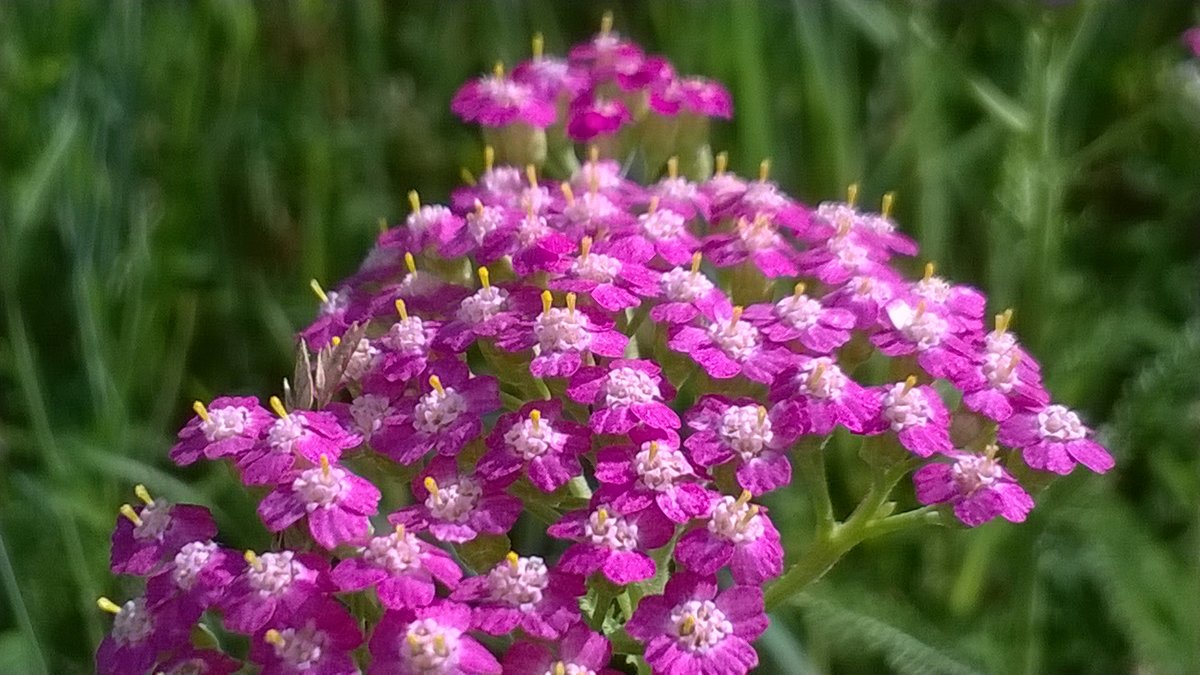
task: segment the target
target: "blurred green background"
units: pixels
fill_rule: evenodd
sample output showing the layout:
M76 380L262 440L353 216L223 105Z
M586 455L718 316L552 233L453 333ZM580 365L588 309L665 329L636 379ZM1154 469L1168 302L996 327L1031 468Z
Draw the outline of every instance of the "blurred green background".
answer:
M869 200L894 188L899 219L946 275L985 288L995 311L1015 305L1017 328L1043 362L1050 390L1096 426L1119 460L1112 476L1075 476L1054 485L1026 525L993 524L972 532L927 529L868 544L783 613L759 644L766 672L1200 673L1200 70L1178 37L1197 17L1191 2L825 2L397 3L241 2L153 3L66 0L0 3L0 626L0 673L85 672L108 620L93 608L96 595L135 593L107 574L108 537L116 511L138 481L173 499L211 505L231 546L266 544L246 496L222 468L173 469L165 453L192 400L226 392L270 393L290 370L292 331L314 313L308 278L332 281L352 271L372 240L378 217L401 218L409 188L431 201L447 197L463 166L479 168L478 136L447 112L457 84L501 59L511 63L525 56L534 29L556 53L593 33L603 9L614 9L617 29L674 60L680 70L725 80L735 96L736 120L715 129L714 145L745 173L769 156L778 182L808 202L837 198L856 180ZM848 501L854 491L853 467L845 467L834 497ZM802 543L806 515L779 509Z

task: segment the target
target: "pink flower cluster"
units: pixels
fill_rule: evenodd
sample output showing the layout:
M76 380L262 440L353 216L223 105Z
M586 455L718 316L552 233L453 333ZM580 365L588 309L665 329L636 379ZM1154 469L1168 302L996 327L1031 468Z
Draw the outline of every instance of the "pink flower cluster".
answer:
M853 200L810 207L785 195L764 171L748 180L724 170L693 183L669 164L662 180L644 187L627 180L616 161L593 154L575 174L552 186L534 168L490 164L478 181L455 192L448 206L414 204L408 219L382 233L360 270L328 292L313 284L322 301L318 318L302 331L301 375L284 400L228 397L197 404L170 455L177 464L224 459L259 499L258 514L275 543L268 551L234 551L222 543L207 508L167 503L138 486L139 506L122 505L112 541L112 572L146 579L144 595L121 604L100 600L116 617L96 659L101 673L234 672L241 662L189 638L201 619L250 638L246 658L267 673L600 673L615 659L640 659L660 673L746 673L759 662L752 644L767 626L763 589L786 570L780 535L761 499L792 484L792 458L816 452L837 428L889 444L911 464L918 502L944 508L970 527L1000 517L1020 523L1034 504L1016 477L1029 470L1068 474L1078 464L1102 473L1114 465L1076 413L1050 400L1035 362L1011 333L1008 311L985 327L986 298L936 275L932 264L914 281L900 272L917 249L889 217L890 198L880 214L858 210ZM452 104L461 117L490 126L562 122L576 139L610 133L628 117L628 96L642 96L657 113L729 116L729 98L717 84L676 77L670 64L619 38L608 27L561 61L540 54L511 73L466 85ZM520 519L538 519L567 546L560 556L509 550L509 534Z

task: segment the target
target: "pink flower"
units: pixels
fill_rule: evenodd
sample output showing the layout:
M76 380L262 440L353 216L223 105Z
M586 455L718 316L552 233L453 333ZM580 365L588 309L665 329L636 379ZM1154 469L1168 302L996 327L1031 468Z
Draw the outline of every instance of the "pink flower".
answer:
M566 394L576 402L591 406L592 410L590 424L593 430L602 434L626 434L640 424L653 429L677 430L681 423L679 417L665 402L674 399L675 391L662 375L662 369L652 361L617 359L604 366L584 366L572 376Z
M485 376L473 377L465 364L456 360L438 361L431 369L432 373L417 395L398 402L394 405L400 412L385 422L383 427L373 438L372 444L376 450L403 465L414 464L431 451L442 456L455 456L482 431L482 418L500 407L498 384L495 378Z
M388 383L404 382L413 379L424 371L431 355L433 341L442 322L426 320L419 316L409 314L406 301L399 299L394 303L400 319L391 324L386 333L374 341L380 353L371 372L372 379L380 379Z
M237 553L222 547L210 540L197 540L183 545L163 571L147 580L146 601L152 607L168 604L176 605L180 614L198 620L203 612L223 598L230 584L240 571L243 559Z
M771 398L784 406L787 413L797 415L796 423L804 434L827 435L839 424L856 433L863 433L879 414L879 401L860 385L845 375L833 358L823 357L800 357L800 364L783 372L771 387Z
M362 439L342 428L336 416L330 412L298 410L287 411L278 397L271 397L271 406L279 416L261 437L256 445L236 458L244 482L249 485L268 485L285 479L294 468L310 467L317 464L323 455L336 462L344 450L358 446Z
M704 395L686 415L687 424L693 431L684 444L696 464L707 469L731 462L735 465L738 484L755 495L760 495L787 485L791 482L792 469L786 452L798 434L797 421L786 417L796 410L788 406L775 406L770 410L750 398L732 400L716 395Z
M608 640L598 633L592 631L583 624L577 624L559 641L545 645L528 641L519 641L511 646L503 659L503 671L510 675L544 675L548 673L560 673L602 675L619 675L619 671L605 667L611 659L612 650Z
M489 233L476 253L479 262L488 266L508 256L511 260L513 271L521 277L526 277L539 272L559 272L571 265L569 254L575 250L575 245L571 240L551 227L546 216L535 214L527 214L522 218L510 221L505 225Z
M531 86L507 77L500 73L478 78L463 85L451 100L451 110L465 122L479 124L486 127L506 127L513 124L521 123L538 128L544 128L554 124L557 114L553 103Z
M996 316L997 330L988 333L983 341L983 350L979 352L970 368L956 373L953 382L963 393L963 403L967 408L998 422L1006 421L1016 410L1040 409L1050 402L1050 396L1043 387L1039 366L1017 343L1014 337L1006 331L1011 311Z
M270 415L254 397L221 397L214 399L207 408L201 401L196 401L193 406L196 414L178 433L178 441L170 451L171 460L182 466L192 464L202 456L209 459L240 455L254 445L262 431L272 422Z
M872 336L871 340L883 354L893 357L916 353L918 362L925 371L935 377L954 379L971 366L974 351L967 340L955 331L947 315L936 309L931 309L924 300L916 302L915 306L904 299L896 299L887 304L881 316L881 330Z
M513 69L512 79L529 86L542 98L553 101L562 96L569 98L579 94L588 88L590 83L587 74L579 68L573 67L565 60L547 56L535 55L535 57L519 64Z
M260 665L262 675L291 675L297 673L311 673L315 675L355 675L358 671L352 653L364 640L357 621L338 602L329 598L315 598L286 623L277 625L256 636L251 645L250 660Z
M443 325L435 338L434 345L460 354L481 338L494 338L519 319L519 315L538 305L539 292L535 288L509 284L493 286L490 282L490 273L486 267L480 267L478 273L482 283L481 288L461 301L452 319Z
M603 30L588 42L573 46L569 53L569 60L571 64L588 72L595 82L613 78L618 74L633 74L640 70L645 57L641 49L636 44L622 39L620 35L609 30Z
M823 303L826 307L847 309L855 316L854 328L862 330L874 330L880 323L880 315L883 308L900 293L897 283L887 279L868 276L855 276L822 298Z
M898 274L885 264L887 259L886 253L869 245L852 231L840 232L821 243L799 254L797 261L798 272L806 276L815 277L826 284L836 286L844 284L855 277L875 277L887 279L897 278Z
M191 505L173 505L161 498L154 500L144 486L138 485L135 491L143 505L135 508L127 504L122 506L112 535L110 568L113 573L146 576L157 572L165 559L173 557L183 545L193 541L210 539L216 536L217 529L210 512L206 507Z
M567 133L571 139L581 142L588 142L598 137L615 134L623 126L632 122L632 117L626 106L619 100L587 95L577 97L568 110Z
M476 468L477 473L486 480L498 480L509 479L523 472L536 487L544 492L553 492L584 472L578 457L590 449L591 441L590 430L585 426L564 418L561 400L527 402L517 412L501 415L487 441L488 450L480 459Z
M328 576L329 565L325 558L316 554L284 550L263 552L260 556L249 550L242 556L246 563L241 572L231 583L226 594L219 602L225 625L229 630L249 635L255 634L271 625L289 625L313 598L332 593L335 589Z
M878 399L879 416L864 429L865 433L872 434L888 432L894 433L902 446L919 457L927 458L936 453L944 453L954 449L949 435L950 417L944 403L934 388L926 385L916 386L916 376L911 376L904 382L874 387L870 390Z
M701 247L701 242L688 229L688 217L679 212L653 202L650 211L639 216L637 221L638 231L624 236L636 242L642 247L651 251L668 264L673 265L682 265L688 263Z
M259 503L258 514L270 532L280 532L306 516L310 533L315 541L325 549L331 550L342 544L357 544L364 540L370 529L369 517L375 514L380 498L380 492L373 484L341 467L332 465L324 454L320 459L320 466L300 471L290 482L279 485Z
M584 236L599 237L608 232L624 232L637 220L623 205L619 205L612 200L625 201L618 195L608 196L594 185L589 187L588 191L576 196L568 184L564 184L565 202L560 215L551 219L553 226L564 235L575 241L580 241Z
M148 671L156 663L159 653L183 648L187 642L189 633L194 623L190 618L181 617L175 605L168 603L156 608L149 607L145 599L139 597L118 605L106 598L100 598L97 603L102 610L113 614L113 624L110 634L103 639L96 653L96 671L101 675L140 675Z
M1193 56L1200 56L1200 27L1191 27L1182 34L1181 39L1184 45L1188 47L1191 51Z
M994 458L995 446L990 447L987 456L955 451L944 453L955 460L953 464L939 463L928 464L916 471L913 477L918 501L927 505L949 503L959 520L969 527L975 527L1000 516L1014 523L1023 522L1034 505L1033 500L1015 480Z
M704 525L690 531L681 538L675 550L675 559L698 575L715 575L722 567L729 566L735 583L753 586L759 586L783 573L784 554L779 533L768 518L764 508L749 502L752 496L749 490L744 490L738 499L728 496L714 496L706 513L708 520Z
M440 674L488 675L501 673L500 665L487 649L468 634L471 624L471 612L466 606L453 602L439 602L429 606L386 612L374 631L369 644L371 659L368 675L409 675Z
M709 235L704 241L703 254L719 268L731 267L748 261L767 278L794 277L799 273L798 259L794 247L779 234L775 224L767 216L759 216L750 221L744 218L737 220L733 232Z
M358 552L359 557L344 558L332 572L332 580L342 592L351 592L374 587L381 604L386 608L396 610L408 607L423 607L433 602L436 592L435 581L453 590L462 578L462 571L449 554L421 540L400 525L391 534L371 538Z
M179 648L168 657L159 661L151 671L157 675L191 675L195 673L201 673L205 675L232 675L240 671L245 666L239 661L218 651L207 649L196 649L188 644Z
M641 298L657 295L658 275L645 266L654 255L654 249L644 241L633 238L593 243L592 237L584 237L581 242L580 253L569 266L561 272L559 277L550 282L551 289L586 294L598 305L606 310L614 312L637 306L641 303Z
M1097 473L1105 473L1114 467L1114 460L1104 448L1089 438L1090 431L1081 421L1078 415L1064 406L1053 404L1034 410L1017 412L999 425L998 438L1001 443L1020 450L1025 463L1032 468L1064 475L1071 473L1077 463Z
M712 378L725 379L743 375L756 382L769 383L795 360L795 356L788 350L772 345L765 344L759 330L751 323L742 319L743 307L735 307L725 316L719 315L712 320L702 320L703 327L692 325L673 326L670 331L668 345L672 350L687 355L704 368Z
M673 535L674 527L658 510L649 508L633 513L621 513L602 503L596 503L591 510L575 511L564 515L560 521L548 528L547 533L553 537L576 541L563 554L558 567L565 572L587 576L599 571L612 584L624 585L646 580L654 576L656 569L655 561L645 552L667 545Z
M580 620L579 600L586 592L583 579L548 567L543 559L536 556L522 557L511 551L506 558L485 574L466 579L452 595L451 600L468 603L472 606L472 626L492 635L503 635L511 633L519 628L531 636L547 640L557 640Z
M728 316L732 313L732 305L727 298L700 270L701 255L697 252L692 258L691 269L677 267L663 273L658 281L662 300L651 309L650 318L657 322L672 324L687 324L700 315L712 318L719 315Z
M650 108L659 115L674 116L682 113L702 117L714 117L731 120L733 112L732 98L727 90L718 82L703 77L687 77L672 81L654 88L651 93L649 101Z
M917 255L918 249L916 242L907 236L896 231L896 224L885 214L866 213L858 211L850 204L839 202L825 202L819 205L813 216L814 220L820 221L829 233L846 233L852 231L857 242L877 251L885 257L893 253L909 256ZM885 211L890 209L891 195L885 195Z
M656 672L744 675L758 665L758 657L751 644L767 627L762 590L751 586L734 586L719 592L715 578L680 572L668 581L663 595L648 596L643 599L626 625L626 630L645 645L645 659Z
M447 457L437 457L413 480L412 493L416 504L396 511L389 516L389 522L416 531L430 531L437 540L454 543L468 542L480 535L499 535L509 531L522 511L522 502L503 491L512 478L495 481L483 481L473 474L461 474L455 461Z
M794 293L773 304L761 304L748 306L743 315L744 319L757 326L768 341L785 345L796 341L812 354L825 355L832 353L851 339L850 330L855 326L855 315L849 311L841 308L824 306L821 301L804 294L805 285L801 283L796 285Z
M981 331L983 326L982 319L986 306L986 298L977 290L967 286L951 284L944 279L933 274L934 267L933 263L926 263L924 278L909 285L909 292L919 301L924 301L928 307L937 310L949 319L957 333Z
M678 440L668 438L653 438L643 441L647 434L634 434L635 446L619 446L604 448L597 453L595 475L601 486L596 492L597 498L608 503L619 513L632 513L654 507L674 523L686 523L704 512L710 500L710 493L703 484L703 477L697 474L685 455L677 448Z
M569 377L578 370L587 354L612 357L622 357L629 338L613 328L614 322L599 310L587 307L576 307L576 294L567 292L565 308L552 307L553 297L548 290L542 293L542 312L514 326L498 340L498 345L509 351L519 351L536 346L536 355L531 362L530 371L535 377Z

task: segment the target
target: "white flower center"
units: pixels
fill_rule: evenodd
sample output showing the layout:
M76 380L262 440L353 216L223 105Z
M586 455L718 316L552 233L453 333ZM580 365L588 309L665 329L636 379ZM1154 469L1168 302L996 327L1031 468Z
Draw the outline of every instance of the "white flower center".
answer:
M140 511L139 516L141 523L134 526L133 531L136 540L144 541L161 538L170 525L171 521L170 510L170 504L160 499L146 506Z
M445 218L453 216L451 212L446 206L437 205L427 205L421 207L419 210L409 215L406 220L406 225L412 233L419 235L423 234L440 221Z
M578 257L573 263L571 269L574 274L580 278L602 283L610 283L620 274L622 267L621 260L605 254L590 253L587 255Z
M588 521L585 525L585 536L595 545L604 547L614 551L632 551L638 548L638 526L619 515L610 514L605 510L599 509L589 515Z
M545 590L549 584L548 568L541 557L518 557L514 563L506 559L488 573L488 583L493 601L500 602L519 608L524 612L531 612L537 604L541 602Z
M493 195L512 194L519 192L524 184L525 178L521 171L516 167L504 165L506 166L496 166L482 174L479 179L479 185L486 192Z
M660 209L653 212L639 216L639 223L644 233L651 239L662 240L676 239L686 232L686 218L680 214L668 209Z
M273 644L274 650L277 657L296 670L307 670L316 666L320 661L325 650L329 646L330 642L328 635L317 628L314 621L310 619L303 628L287 628L279 631L278 641Z
M723 442L731 448L746 462L758 457L773 440L772 422L759 406L752 405L732 406L724 412L718 434Z
M463 300L455 316L461 321L472 326L482 323L498 315L504 308L508 295L507 291L494 285L480 289Z
M737 544L756 541L764 534L764 528L762 519L756 507L748 503L739 503L733 496L725 496L715 506L711 517L707 525L708 530L722 539Z
M435 619L427 618L414 621L408 625L403 644L400 651L409 668L409 672L427 674L447 674L453 672L461 672L457 668L457 652L462 632L456 628L439 624Z
M453 482L449 482L443 485L439 484L436 490L430 492L424 503L432 515L439 520L456 523L465 521L477 505L482 495L482 488L477 482L470 478L463 476Z
M840 400L848 380L834 360L829 357L819 357L810 360L801 367L796 377L797 381L809 397L825 400Z
M759 181L748 183L745 193L742 197L742 202L750 211L775 212L779 211L786 207L788 203L787 198L781 194L773 184Z
M658 442L643 443L634 460L634 467L642 484L647 488L654 491L665 491L674 486L680 479L696 475L690 464L680 451Z
M113 619L112 633L114 640L120 645L126 645L141 642L150 636L153 631L153 620L150 612L146 609L144 597L125 602Z
M267 441L273 452L281 454L289 454L295 451L297 443L307 436L307 419L300 415L289 414L276 420L268 430Z
M749 251L759 251L771 248L776 244L778 237L773 226L765 218L753 221L743 221L737 230L740 238Z
M434 434L449 426L457 420L459 416L467 410L467 404L464 398L451 387L447 387L442 391L433 390L423 395L415 405L413 424L416 429L425 433Z
M370 340L364 337L357 343L347 362L344 377L347 381L358 381L374 366L380 351Z
M885 393L883 397L883 414L894 432L900 432L913 427L923 426L927 424L933 413L932 407L921 390L914 387L910 389L906 383L895 383Z
M668 300L674 302L691 302L709 293L714 289L714 285L704 274L694 273L687 269L677 267L663 274L660 279L660 287Z
M985 334L985 351L990 354L1006 354L1013 350L1016 346L1016 339L1014 335L1006 331L1002 332L992 331Z
M733 626L724 613L710 600L690 600L676 606L671 612L670 620L679 645L688 651L697 652L706 652L720 644L727 636L733 633Z
M1061 405L1049 405L1038 413L1039 432L1043 439L1052 439L1062 441L1071 441L1083 439L1086 435L1086 429L1076 413Z
M349 306L350 298L348 293L331 290L326 291L326 300L320 304L319 314L324 316L337 314L343 311Z
M307 568L298 561L294 561L294 552L289 551L281 552L266 552L257 557L257 563L248 567L246 573L248 582L261 598L276 597L285 593L293 580L301 576L307 572Z
M367 546L361 549L361 554L364 560L375 566L386 570L393 575L399 575L421 566L420 554L421 549L419 540L410 533L393 532L386 536L375 537L371 539Z
M588 187L595 185L598 190L606 190L618 187L621 179L619 165L613 162L595 162L589 161L581 166L573 181L576 185Z
M564 210L564 215L572 222L578 224L589 224L593 221L600 221L610 218L618 213L618 209L609 199L599 192L587 192L575 198L575 201Z
M315 467L304 471L292 482L292 487L295 492L305 504L307 511L311 512L321 508L330 509L339 502L342 495L350 489L346 479L346 472L339 468L331 467L327 469L320 467Z
M200 423L200 428L206 438L210 443L224 440L242 435L250 420L250 411L242 406L229 406L208 410L208 417Z
M588 329L589 323L587 317L583 312L562 308L552 308L540 314L535 321L534 331L542 353L567 352L583 352L590 346L592 336Z
M889 306L888 313L896 327L906 339L916 344L918 350L923 351L938 346L949 329L948 323L934 312L926 311L920 306L913 308L902 302Z
M353 399L349 407L350 413L356 428L361 434L368 438L382 427L384 419L394 412L387 397L374 394L364 394Z
M799 330L805 330L816 325L819 319L823 308L820 302L803 294L787 296L775 304L775 310L778 317L785 322Z
M629 406L635 404L652 402L660 396L659 386L649 374L641 370L629 367L620 367L609 372L606 378L604 387L606 400L605 406Z
M559 661L555 663L552 667L544 672L543 675L596 675L596 671L581 665Z
M527 214L531 212L536 214L544 212L553 204L553 200L548 189L544 187L527 187L522 190L518 199L518 203L522 211Z
M552 232L545 217L541 216L527 216L522 220L517 232L517 240L524 249L532 246L543 239Z
M659 197L681 201L689 201L695 198L698 192L697 186L685 179L680 177L672 178L663 178L657 185L655 192Z
M466 219L468 230L477 243L482 243L486 235L497 229L503 224L505 213L502 208L491 206L484 206L466 215Z
M558 452L566 441L566 435L556 431L548 420L542 419L535 424L532 419L524 419L510 428L504 435L504 440L507 445L515 454L528 461L550 454Z
M522 84L506 77L490 76L484 79L482 88L490 99L498 105L507 106L514 106L522 104L530 95L530 89Z
M418 355L424 352L428 341L428 337L421 317L413 316L395 322L386 334L380 338L383 343L394 351L404 355ZM417 275L409 275L410 278Z
M869 260L867 249L851 241L848 237L838 236L829 240L828 246L842 266L847 269L861 269Z
M1007 353L985 352L983 356L982 371L987 380L990 387L1002 393L1010 393L1020 381L1017 371L1018 356L1014 353Z
M727 356L736 361L743 362L756 352L760 343L760 337L758 329L750 323L739 319L733 323L726 321L718 321L711 324L707 331L710 338Z
M1001 478L1002 470L994 460L986 456L978 455L973 455L958 460L951 468L951 476L954 483L959 492L964 495L971 495L981 488L991 485Z
M214 542L208 541L204 542L196 541L184 545L174 558L173 565L172 578L178 587L186 591L193 589L199 574L208 564L219 548Z
M948 300L951 288L950 284L942 278L935 276L922 279L915 284L913 290L916 295L936 304L943 304Z
M859 219L859 215L853 207L843 202L823 202L817 209L816 216L823 220L838 231L843 233L851 230Z

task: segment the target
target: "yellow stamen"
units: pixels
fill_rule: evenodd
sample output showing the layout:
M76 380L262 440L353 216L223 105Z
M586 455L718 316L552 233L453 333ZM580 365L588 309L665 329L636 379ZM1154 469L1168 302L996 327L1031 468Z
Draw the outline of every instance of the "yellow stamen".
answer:
M285 641L281 633L277 630L273 629L269 629L264 633L263 640L267 643L280 648L284 647Z
M797 297L804 295L806 288L806 284L802 282L797 282L794 287L794 296Z
M495 152L494 147L490 145L486 145L484 149L484 167L485 171L491 171L494 165L495 157Z
M747 525L760 513L760 506L755 504L750 506L742 518L742 524Z
M509 551L506 556L506 560L513 569L517 569L519 561L519 555L514 551Z
M769 159L764 159L760 162L758 180L761 182L766 182L769 177L771 164Z
M537 177L536 167L532 164L527 164L525 172L529 185L533 188L537 188L539 185Z
M607 34L611 32L613 27L613 14L611 10L605 12L602 16L600 28L601 34Z
M471 186L475 186L477 183L477 179L471 171L465 167L460 167L460 177L463 182Z
M884 194L882 198L881 209L881 215L885 218L889 218L891 214L894 202L895 193L890 191Z
M408 633L406 639L411 651L414 655L421 653L421 646L420 641L417 636L412 633Z
M324 477L328 478L331 472L331 465L328 458L326 454L321 454L319 460L321 470Z
M688 613L685 617L679 628L679 634L682 636L689 636L694 632L696 623L694 616Z
M436 480L432 476L428 476L424 479L423 484L426 490L432 495L436 497L438 493L439 489Z
M400 538L405 538L405 525L402 523L397 523L394 528L395 534Z
M765 406L759 405L757 408L758 425L761 427L764 423L768 415L768 411Z
M481 284L484 289L490 288L490 273L486 266L482 266L477 269L477 274Z
M541 298L543 310L543 313L548 313L552 306L553 302L553 298L552 293L548 290L544 290L541 294Z
M341 337L337 336L332 336L330 341L332 346L335 348L339 347L341 345L342 341Z
M847 204L852 207L856 206L859 191L859 187L857 183L852 183L847 188Z
M531 425L534 431L538 431L540 426L540 421L542 416L540 410L535 409L530 412L529 418L530 416Z
M576 301L577 297L574 292L570 292L566 294L566 304L568 311L568 315L573 317L576 307Z
M1006 332L1010 326L1013 314L1013 309L1010 308L999 314L995 315L995 333L1002 334Z
M192 407L198 417L205 422L209 421L209 414L203 402L195 400Z
M656 212L660 202L660 198L657 196L651 197L648 207L648 213L652 214Z
M582 237L580 250L581 252L581 258L586 258L590 254L590 250L592 246L593 242L593 238L589 236Z
M249 565L257 571L262 571L263 565L260 559L253 550L246 550L243 557L247 564Z
M431 375L429 378L429 383L432 388L440 395L444 396L446 393L443 385L441 381L439 376L435 375Z
M1013 352L1008 361L1003 368L1003 374L1006 378L1014 371L1019 364L1022 355L1018 352Z
M735 330L737 325L740 321L745 308L740 305L733 307L730 320L726 330L726 334L732 334Z
M411 252L406 252L404 257L405 265L407 269L410 274L415 274L417 271L415 262L415 258Z
M648 452L648 458L651 462L655 459L659 451L659 445L657 441L651 441L650 446Z
M377 225L379 233L382 234L388 231L389 227L387 218L381 216L377 221Z
M401 319L407 321L409 317L405 301L401 298L397 298L394 303L397 312Z
M904 383L904 387L902 390L902 395L907 395L916 386L917 382L917 378L915 375L911 375L906 378Z
M566 667L563 661L559 661L554 664L553 669L553 675L566 675Z
M447 647L445 637L443 634L439 633L434 636L434 644L435 650L438 654L443 655L447 653Z
M502 61L496 61L493 67L493 75L498 78L503 78L505 74L505 69L504 65Z
M575 197L572 188L568 182L564 182L560 184L560 189L569 206L575 204Z
M679 161L677 156L673 156L667 160L667 174L669 178L676 179L678 176Z
M410 190L407 195L411 209L414 213L419 211L421 207L421 204L418 192L415 190Z
M701 266L702 257L701 253L697 251L693 254L692 258L691 267L691 274L694 275L698 274Z
M484 210L484 206L480 200L476 199L474 202L474 211L477 216L481 216Z
M281 418L288 416L288 412L278 396L272 396L269 400L269 404L273 411Z
M119 509L119 513L128 520L136 527L140 527L144 523L133 507L128 504L123 504Z
M924 267L924 271L923 280L927 282L933 278L935 271L936 267L934 262L931 261L926 263Z
M605 508L601 508L597 510L597 521L599 525L603 527L607 521L609 516L608 512Z
M815 388L820 381L825 371L826 367L825 363L819 363L810 374L806 383L807 388L811 390Z
M590 194L594 196L598 193L599 187L599 170L592 170L588 176L588 189Z
M588 149L588 154L589 160L593 166L599 162L600 156L600 150L599 146L595 144L591 144Z
M714 170L716 175L721 175L726 172L728 165L728 153L724 151L718 153L714 159Z
M121 613L121 607L107 597L102 596L97 599L96 604L101 610L115 615Z
M735 505L739 508L743 507L750 501L753 496L749 490L743 489L736 500Z
M923 298L918 303L915 312L914 318L917 318L921 316L926 312L927 308L926 302Z
M314 293L322 303L328 303L329 299L326 293L322 288L319 282L315 278L310 280L310 287Z
M152 505L155 502L145 486L141 484L136 484L134 490L135 494L144 504L148 506Z
M540 31L533 34L531 41L531 51L534 59L539 59L543 56L544 48L544 36Z

